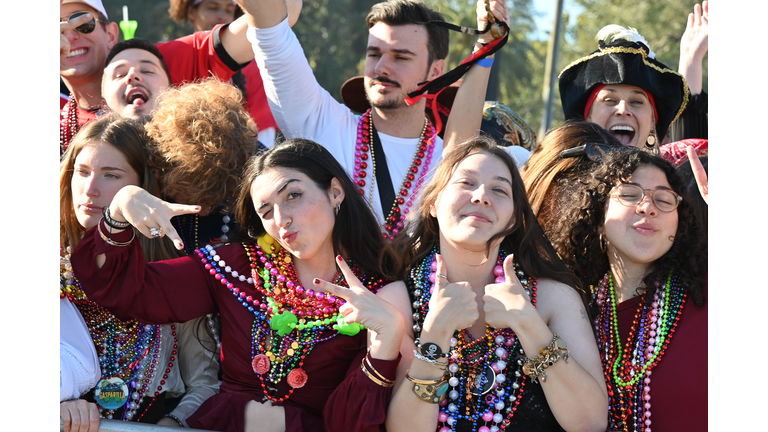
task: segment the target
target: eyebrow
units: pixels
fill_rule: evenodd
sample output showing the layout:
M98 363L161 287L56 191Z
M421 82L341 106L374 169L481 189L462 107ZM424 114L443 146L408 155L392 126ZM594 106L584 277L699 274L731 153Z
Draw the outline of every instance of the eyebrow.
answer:
M638 90L630 90L632 94L643 95L647 100L648 96L644 91ZM604 91L611 93L616 93L619 91L617 90L609 87L605 87Z
M299 182L302 180L298 179L289 179L281 185L278 189L276 193L279 194L291 183L294 182ZM257 212L266 206L270 203L266 201L263 201L257 209L256 208Z
M392 52L399 54L411 55L415 55L416 54L412 51L407 49L401 48L399 49L391 49ZM381 52L381 48L373 46L368 46L366 50L368 52Z
M503 181L507 183L512 187L512 182L508 178L501 176L498 175L494 176L494 180L496 180ZM462 169L458 172L461 173L466 173L476 175L479 173L475 170L469 169Z
M127 172L124 169L117 167L106 166L99 169L101 170L98 171L116 171ZM82 163L78 163L74 165L76 166L74 167L85 167L91 169L92 169L92 167L86 164Z

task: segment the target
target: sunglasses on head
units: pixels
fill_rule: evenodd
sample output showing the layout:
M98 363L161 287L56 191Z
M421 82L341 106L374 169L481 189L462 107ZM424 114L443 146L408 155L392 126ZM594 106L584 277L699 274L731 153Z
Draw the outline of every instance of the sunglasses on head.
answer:
M600 161L609 151L623 148L624 146L609 145L604 143L588 143L583 145L564 150L560 154L561 158L568 158L585 156L592 161Z
M65 19L61 17L60 22L68 22L86 14L91 14L92 19L74 29L81 34L88 34L94 31L96 26L96 22L101 20L95 18L93 13L85 11L80 11L72 14Z

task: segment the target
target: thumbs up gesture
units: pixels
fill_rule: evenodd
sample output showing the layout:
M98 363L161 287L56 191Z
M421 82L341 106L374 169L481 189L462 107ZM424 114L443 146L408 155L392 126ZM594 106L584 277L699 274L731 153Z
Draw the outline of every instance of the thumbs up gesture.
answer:
M514 330L519 327L519 323L537 313L517 276L514 271L513 256L509 254L503 262L504 274L504 282L489 284L485 286L485 295L483 296L485 319L488 324L496 328L510 328Z
M430 297L429 310L424 322L424 329L432 328L439 329L443 332L451 334L456 330L470 327L480 318L475 294L468 282L449 282L445 264L441 255L436 254L436 267L435 284Z

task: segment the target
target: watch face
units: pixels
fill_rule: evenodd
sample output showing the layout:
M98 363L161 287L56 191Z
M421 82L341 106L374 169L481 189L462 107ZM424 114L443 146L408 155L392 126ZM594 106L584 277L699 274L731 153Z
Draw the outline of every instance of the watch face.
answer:
M494 371L491 367L486 364L481 372L476 375L474 379L474 385L470 390L472 394L477 395L483 395L489 392L493 387L495 383L496 379L496 375Z
M420 350L420 354L425 357L431 360L436 360L440 358L443 353L439 346L436 344L428 342L429 343L422 344Z

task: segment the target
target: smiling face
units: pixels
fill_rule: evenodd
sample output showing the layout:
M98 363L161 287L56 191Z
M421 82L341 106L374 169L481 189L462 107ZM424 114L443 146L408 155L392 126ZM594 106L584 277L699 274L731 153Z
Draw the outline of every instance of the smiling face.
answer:
M137 118L149 114L153 108L157 94L168 88L171 85L158 57L143 49L131 48L119 52L105 69L102 84L102 94L110 109L124 117Z
M419 83L430 80L440 75L444 66L444 60L436 60L429 66L429 54L427 44L427 31L421 26L413 24L392 26L379 22L369 29L369 34L365 66L364 81L367 98L372 106L381 109L395 109L407 106L404 101L408 93L417 89Z
M642 148L655 125L653 108L646 93L638 87L627 85L619 84L615 85L608 85L599 91L597 96L590 109L587 120L597 124L610 132L624 145L629 145Z
M124 154L112 145L101 142L96 142L83 148L76 158L74 165L74 171L71 182L72 200L77 219L81 226L88 229L96 225L102 217L102 208L109 205L117 192L123 187L129 185L140 186L139 176L129 163Z
M190 6L187 11L187 18L194 27L196 32L211 30L215 25L229 23L235 20L235 3L231 0L202 0L202 2L195 6Z
M87 34L83 34L73 29L64 33L70 44L70 54L60 61L60 75L65 78L70 79L100 80L105 62L110 49L117 43L118 35L117 24L97 22L93 31ZM93 18L98 19L96 11L88 5L81 3L67 3L60 5L60 17L65 20L73 13L83 11L90 12Z
M304 260L327 255L333 260L333 250L332 237L335 220L334 208L344 200L344 193L338 180L334 178L328 191L323 190L305 174L295 169L276 167L267 170L257 177L252 184L250 190L255 209L267 233L278 241L280 245L297 258Z
M484 151L480 151L471 154L459 163L443 189L430 209L430 214L439 221L441 245L447 242L455 247L476 251L485 251L488 241L492 236L509 228L513 224L514 210L512 182L512 176L506 164L500 159Z
M643 200L636 206L629 207L619 202L615 196L608 199L605 217L605 222L601 230L607 242L609 260L612 266L619 263L646 265L650 264L665 254L672 246L678 225L678 213L677 209L670 212L661 212L652 201L647 193ZM629 182L637 185L644 189L654 190L665 189L672 190L664 173L660 168L650 165L640 165L630 177Z

